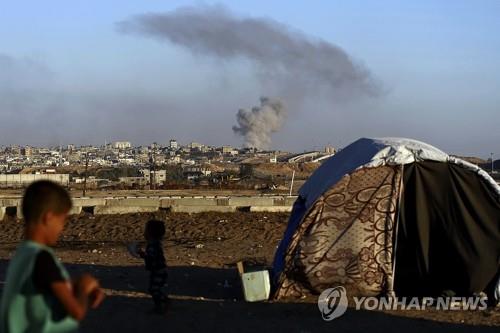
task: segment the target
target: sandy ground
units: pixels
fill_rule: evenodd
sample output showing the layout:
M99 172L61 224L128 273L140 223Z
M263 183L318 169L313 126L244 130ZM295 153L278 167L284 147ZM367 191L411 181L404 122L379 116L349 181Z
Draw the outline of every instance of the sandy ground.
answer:
M421 312L413 311L357 311L351 308L342 317L330 322L323 321L317 308L315 296L298 301L251 303L244 303L235 263L243 259L250 266L267 266L271 264L274 253L286 225L289 214L250 213L218 213L186 214L160 212L107 216L79 215L71 218L55 251L74 276L89 271L99 278L108 296L99 310L92 311L82 324L82 332L182 332L197 331L220 332L265 332L269 331L308 332L356 332L368 330L402 332L440 332L449 330L467 332L498 332L500 328L500 309L480 311L446 311L429 310ZM141 261L130 257L124 246L127 242L141 241L144 223L152 217L166 220L167 234L164 245L170 271L169 285L172 302L168 315L162 316L147 314L153 303L145 292L147 285L147 274ZM0 289L3 284L8 260L22 236L23 230L22 222L7 217L0 225Z

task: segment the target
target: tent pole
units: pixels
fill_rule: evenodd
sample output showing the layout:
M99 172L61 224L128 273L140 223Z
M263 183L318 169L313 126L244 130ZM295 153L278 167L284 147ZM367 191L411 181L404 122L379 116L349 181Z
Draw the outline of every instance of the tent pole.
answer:
M295 174L295 169L293 169L293 171L291 181L289 193L289 196L292 196L293 187Z
M398 196L397 207L396 214L397 212L396 220L394 228L395 235L394 236L393 257L392 264L392 277L389 284L388 293L388 297L395 297L394 286L396 267L396 257L398 241L398 235L400 215L401 203L401 199L404 188L403 178L404 172L404 164L401 165L400 184Z

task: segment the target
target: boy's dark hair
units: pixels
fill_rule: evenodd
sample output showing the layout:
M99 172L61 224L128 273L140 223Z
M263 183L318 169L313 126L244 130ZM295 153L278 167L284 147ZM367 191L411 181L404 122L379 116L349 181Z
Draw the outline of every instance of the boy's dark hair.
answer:
M162 239L165 234L165 225L163 221L159 220L149 220L146 224L146 232L153 238L158 240Z
M41 181L36 181L29 185L24 194L22 202L22 212L26 224L37 223L45 213L50 212L57 214L61 214L67 212L71 209L72 205L71 199L67 191L63 187L52 181L43 180Z

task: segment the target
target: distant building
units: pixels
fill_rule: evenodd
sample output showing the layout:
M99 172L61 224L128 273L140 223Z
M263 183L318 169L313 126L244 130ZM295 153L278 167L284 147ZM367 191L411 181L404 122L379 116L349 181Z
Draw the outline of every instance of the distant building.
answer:
M177 141L172 139L173 140L170 140L169 144L169 148L173 150L176 150L180 147L179 146Z
M119 182L127 186L144 186L149 184L149 178L147 179L144 178L146 177L119 177Z
M240 150L240 152L244 154L253 154L257 153L258 150L256 148L252 147L245 147Z
M26 146L24 149L24 156L29 157L31 157L33 154L33 150L30 146Z
M171 157L168 161L169 164L177 164L181 163L181 159L180 156L175 156L175 155Z
M191 142L189 146L192 150L202 150L200 149L204 146L202 144L195 142Z
M230 146L222 146L221 150L223 155L229 155L234 156L239 154L238 150L237 150Z
M41 155L51 155L51 153L49 149L45 148L41 148L40 150L39 148L38 154Z
M208 146L205 145L201 147L200 151L204 153L208 153L208 152L212 151L212 148Z
M198 179L205 176L205 177L211 175L212 171L205 167L201 167L198 166L194 167L187 167L183 170L183 174L185 178L189 180L193 180Z
M143 177L147 184L151 184L150 183L151 178L155 184L164 184L166 180L167 172L166 170L155 170L155 171L147 169L142 169L141 172L143 176Z
M119 142L115 142L112 144L113 148L118 149L128 149L132 147L131 143L126 141L117 141Z
M233 147L229 146L222 146L222 153L225 154L229 154L233 151Z
M22 153L23 149L19 146L12 146L11 149L12 154L17 155L22 155Z
M334 148L330 146L326 146L325 149L325 153L331 155L336 153L335 148Z

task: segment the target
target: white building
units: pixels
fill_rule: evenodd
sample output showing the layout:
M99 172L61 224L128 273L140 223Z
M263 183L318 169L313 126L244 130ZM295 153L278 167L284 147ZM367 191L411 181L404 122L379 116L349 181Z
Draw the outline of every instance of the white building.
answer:
M118 142L114 142L112 146L116 149L128 149L132 147L130 142L124 141L116 141Z
M189 145L189 147L193 150L202 150L200 149L204 146L200 143L196 142L191 142Z
M169 148L173 150L176 150L180 147L179 146L177 141L172 139L173 140L170 140L169 144Z
M334 148L330 146L326 146L325 149L325 154L327 154L332 155L336 153L336 152L335 148Z

